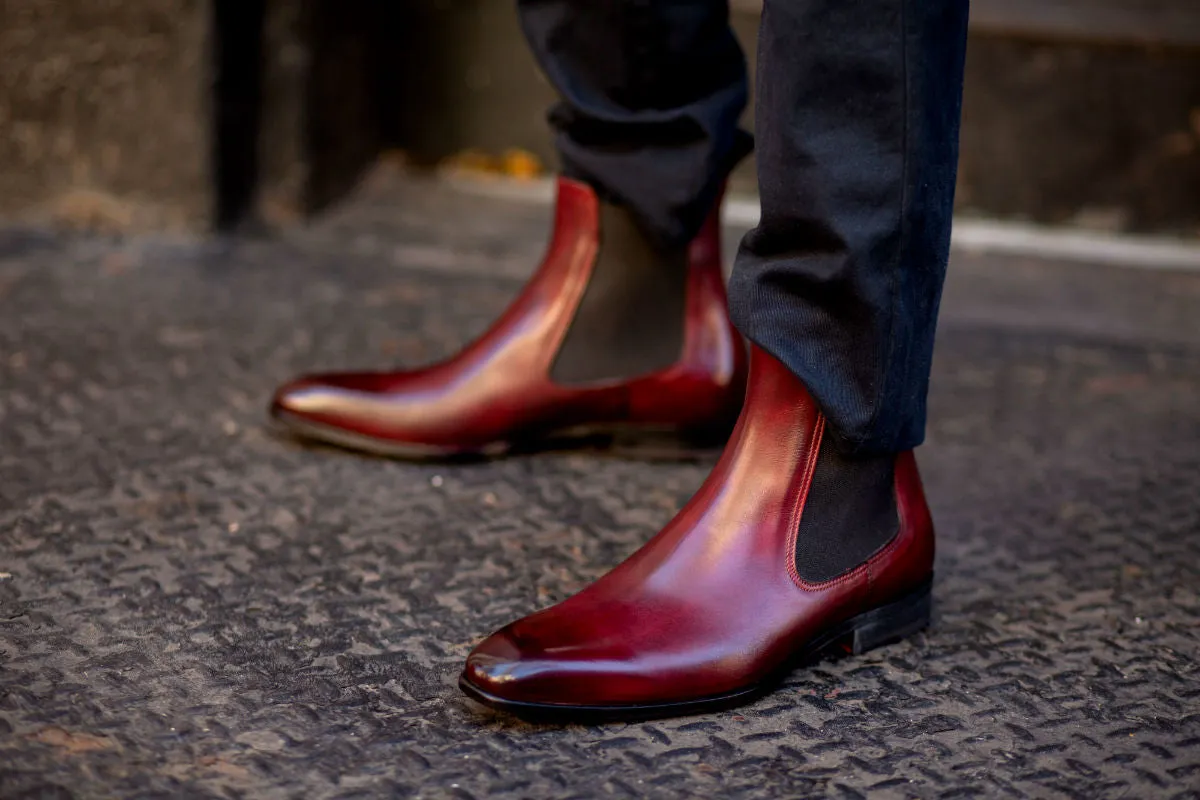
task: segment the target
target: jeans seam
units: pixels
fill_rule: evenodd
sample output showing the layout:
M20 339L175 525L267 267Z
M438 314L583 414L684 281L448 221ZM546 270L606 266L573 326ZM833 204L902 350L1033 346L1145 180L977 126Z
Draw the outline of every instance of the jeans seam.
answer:
M886 401L886 390L891 383L884 383L888 374L896 337L896 327L899 275L906 248L908 230L909 176L910 122L911 90L909 77L908 40L908 0L900 0L901 34L901 71L903 86L903 116L901 190L899 217L899 238L896 255L890 275L890 300L885 355L879 371L879 393L867 427L867 434L862 437L847 437L848 441L855 444L855 449L875 438L874 431Z

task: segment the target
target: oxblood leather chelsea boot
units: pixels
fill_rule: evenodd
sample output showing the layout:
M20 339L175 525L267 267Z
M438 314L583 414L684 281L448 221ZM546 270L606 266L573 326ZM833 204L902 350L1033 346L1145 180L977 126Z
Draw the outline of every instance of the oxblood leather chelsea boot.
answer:
M744 393L747 358L744 344L728 318L721 262L719 221L715 210L694 242L673 252L654 247L640 232L628 212L600 201L590 186L564 178L559 180L553 237L540 268L500 318L485 334L448 361L412 371L322 374L303 377L278 389L271 404L271 415L296 435L396 457L441 457L461 455L497 455L563 435L615 428L674 431L723 443L736 419Z
M705 484L661 532L622 564L574 597L507 626L480 644L469 656L459 684L468 695L489 706L531 719L572 722L640 719L709 711L749 702L773 688L797 662L834 647L858 653L914 633L928 624L934 551L933 527L912 453L864 459L849 459L835 448L824 418L801 383L776 359L756 347L752 349L747 400L727 447Z

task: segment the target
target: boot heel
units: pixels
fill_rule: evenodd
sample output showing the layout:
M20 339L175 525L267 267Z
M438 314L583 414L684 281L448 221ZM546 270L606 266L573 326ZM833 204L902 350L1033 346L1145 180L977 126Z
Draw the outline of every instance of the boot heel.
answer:
M926 583L903 598L860 615L852 621L853 629L848 645L852 653L857 655L878 647L898 641L924 629L930 624L932 605L932 577Z

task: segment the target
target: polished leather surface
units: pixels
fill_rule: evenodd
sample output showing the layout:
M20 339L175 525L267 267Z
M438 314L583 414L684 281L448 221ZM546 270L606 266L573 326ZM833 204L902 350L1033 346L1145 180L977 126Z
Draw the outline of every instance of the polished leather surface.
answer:
M934 545L932 525L911 451L896 457L895 488L901 525L896 537L862 565L825 583L807 584L796 572L794 554L796 534L825 427L824 419L799 381L771 356L756 347L752 351L748 395L738 425L717 466L695 496L656 537L596 583L562 603L507 626L479 645L469 656L462 680L493 698L516 703L598 707L682 703L739 692L769 679L814 637L859 614L900 598L925 583L932 574Z
M626 380L567 386L555 384L547 374L587 284L599 245L599 202L586 184L560 178L553 237L540 268L498 321L480 338L446 362L413 371L327 374L304 377L279 389L272 403L273 415L319 437L322 431L351 433L360 440L410 445L422 452L444 453L473 452L580 426L621 424L701 430L733 424L743 396L747 359L744 344L728 319L721 263L719 222L715 211L690 249L683 353L677 363L664 370Z

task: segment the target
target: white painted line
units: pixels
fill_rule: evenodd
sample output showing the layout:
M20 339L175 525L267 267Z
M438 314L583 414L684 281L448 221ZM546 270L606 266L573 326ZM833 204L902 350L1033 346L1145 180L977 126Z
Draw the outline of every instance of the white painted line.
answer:
M756 226L759 221L761 212L758 198L730 197L725 200L722 209L722 220L725 225L749 228Z
M1024 223L959 218L955 220L951 246L970 252L1025 256L1143 269L1186 271L1200 271L1200 243L1165 237L1122 235L1066 228L1053 228ZM554 196L554 180L546 178L528 181L449 176L450 184L468 193L524 202L551 203ZM724 223L732 227L751 228L759 222L760 208L757 198L731 197L726 200L722 214Z
M1051 228L1022 223L964 219L955 221L951 245L969 251L1023 255L1133 268L1187 271L1200 271L1200 243L1161 237L1110 234L1065 228Z

